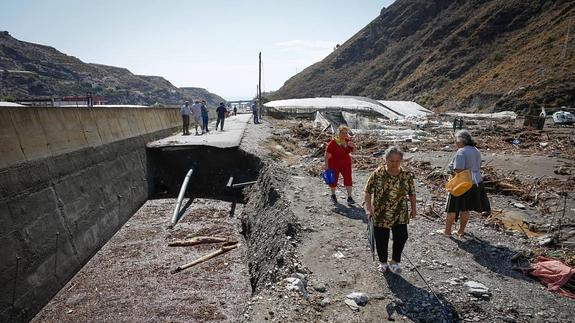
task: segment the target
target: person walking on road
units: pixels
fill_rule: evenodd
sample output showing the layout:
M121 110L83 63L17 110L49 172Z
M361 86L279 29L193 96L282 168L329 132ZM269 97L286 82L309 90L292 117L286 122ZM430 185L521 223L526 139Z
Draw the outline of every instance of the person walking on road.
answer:
M227 110L223 102L221 102L216 110L217 114L216 130L221 123L220 130L223 131L224 123L224 122Z
M183 135L189 135L189 121L191 110L190 112L189 102L185 101L180 110L182 118L183 126Z
M401 274L401 255L408 237L407 226L410 220L416 217L416 195L413 174L402 169L401 164L404 154L398 146L390 146L384 154L385 164L379 167L372 173L367 182L364 191L364 207L368 218L373 218L376 247L379 261L378 270L383 273L389 269L396 274ZM390 230L393 235L392 258L388 261L388 245ZM410 203L410 210L408 214L407 198Z
M237 106L234 106L233 111L233 115L236 116L237 114Z
M256 102L253 102L252 107L253 118L253 122L254 124L258 124L260 123L259 120L258 110Z
M460 130L455 135L455 144L458 149L453 159L449 165L450 172L457 173L467 170L471 173L472 186L468 191L457 197L449 194L446 207L447 216L444 230L439 230L438 232L450 237L452 233L452 227L456 220L458 213L460 218L460 223L456 234L461 238L465 233L465 229L469 219L469 211L486 212L491 212L491 207L486 192L480 170L481 162L481 152L476 148L476 144L471 135L467 130Z
M196 99L194 103L191 107L191 113L192 115L195 128L195 135L200 135L198 132L198 125L202 126L201 113L201 107L200 100Z
M208 126L209 120L208 110L206 105L206 101L204 100L202 100L201 108L202 124L202 133L206 133L209 132Z
M352 197L352 161L350 155L354 148L354 146L349 135L349 128L345 125L340 125L338 128L338 133L328 144L325 151L325 168L333 171L335 175L335 183L330 184L331 194L331 199L333 203L337 203L337 199L335 193L340 173L341 173L347 192L347 203L351 205L355 203Z

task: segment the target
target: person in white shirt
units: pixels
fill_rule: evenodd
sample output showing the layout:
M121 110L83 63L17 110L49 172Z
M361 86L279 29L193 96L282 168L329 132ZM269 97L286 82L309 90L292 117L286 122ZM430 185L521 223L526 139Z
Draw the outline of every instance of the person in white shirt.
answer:
M200 133L198 133L198 126L202 127L201 106L200 100L196 99L191 107L191 113L192 115L195 128L195 135L200 135Z
M183 135L189 135L189 118L191 111L190 112L189 102L185 100L184 105L181 106L181 110L180 110L182 118L183 126Z

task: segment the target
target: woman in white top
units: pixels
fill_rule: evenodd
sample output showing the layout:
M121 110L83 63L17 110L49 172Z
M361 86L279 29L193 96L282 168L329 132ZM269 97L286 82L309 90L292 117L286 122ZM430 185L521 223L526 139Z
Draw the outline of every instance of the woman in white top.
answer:
M460 218L460 224L456 235L463 237L469 218L469 211L486 212L490 212L490 204L488 199L480 172L481 160L481 155L479 151L476 147L476 144L467 130L461 130L456 133L455 138L455 143L458 149L454 158L449 165L452 172L457 173L465 170L469 170L471 174L473 185L467 192L457 198L449 193L446 209L447 215L445 228L442 233L446 235L451 235L452 226L456 220L458 214Z

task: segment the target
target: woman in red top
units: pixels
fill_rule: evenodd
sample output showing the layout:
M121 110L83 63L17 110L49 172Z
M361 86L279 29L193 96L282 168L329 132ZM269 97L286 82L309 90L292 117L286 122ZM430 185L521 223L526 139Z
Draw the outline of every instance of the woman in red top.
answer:
M332 170L335 174L336 182L330 185L331 193L331 198L334 203L338 203L335 193L340 172L343 177L344 185L346 188L348 197L347 200L348 204L354 204L355 202L352 197L352 162L350 154L353 150L354 146L349 135L349 128L345 125L340 125L338 129L338 133L327 145L325 153L325 168Z

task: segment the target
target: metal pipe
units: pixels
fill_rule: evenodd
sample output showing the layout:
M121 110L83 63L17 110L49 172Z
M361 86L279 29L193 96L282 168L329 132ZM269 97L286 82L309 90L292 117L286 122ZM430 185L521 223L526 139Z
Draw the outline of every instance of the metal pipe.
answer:
M228 189L232 188L232 184L234 179L233 175L232 177L231 175L227 183L226 188Z
M232 188L240 188L246 186L255 184L258 181L249 181L251 182L246 182L234 184L233 183Z
M182 184L178 197L176 205L171 221L171 226L174 226L177 222L179 220L178 216L180 212L181 208L181 204L187 188L189 181L190 178L193 172L193 168L191 168L187 173Z

